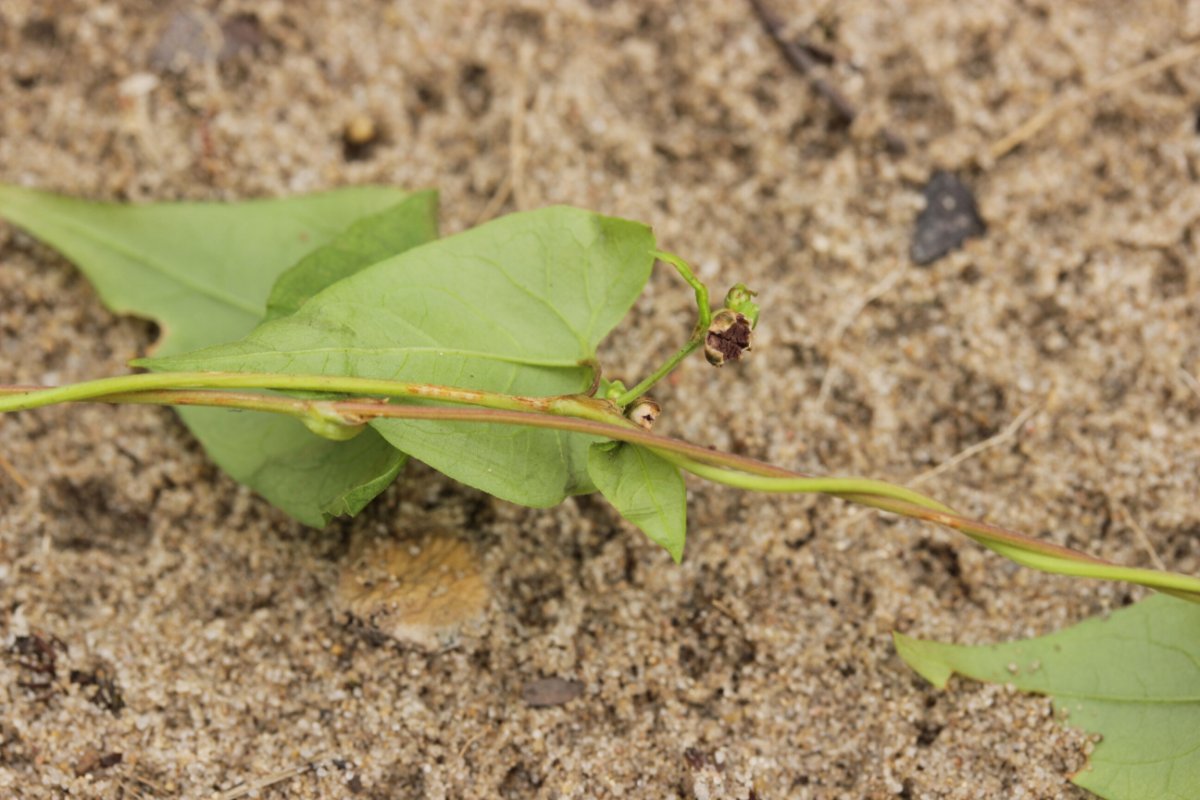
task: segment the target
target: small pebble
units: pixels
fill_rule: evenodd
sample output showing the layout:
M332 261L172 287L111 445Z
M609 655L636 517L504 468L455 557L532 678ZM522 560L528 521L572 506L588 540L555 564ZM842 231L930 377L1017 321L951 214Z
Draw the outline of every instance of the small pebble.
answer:
M913 260L917 265L927 265L939 259L961 246L966 239L981 236L986 232L986 226L980 215L971 189L952 173L937 170L924 188L925 208L917 217L914 237L910 252Z

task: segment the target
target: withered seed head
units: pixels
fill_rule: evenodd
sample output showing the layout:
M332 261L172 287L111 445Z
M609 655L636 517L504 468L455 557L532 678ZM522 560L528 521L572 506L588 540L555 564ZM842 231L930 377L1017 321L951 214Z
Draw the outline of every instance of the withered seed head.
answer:
M645 429L650 430L661 412L661 407L657 402L647 397L641 397L630 406L626 415L634 422Z
M728 360L739 360L751 347L751 324L743 314L727 309L722 309L714 314L705 339L705 355L710 364L720 367Z

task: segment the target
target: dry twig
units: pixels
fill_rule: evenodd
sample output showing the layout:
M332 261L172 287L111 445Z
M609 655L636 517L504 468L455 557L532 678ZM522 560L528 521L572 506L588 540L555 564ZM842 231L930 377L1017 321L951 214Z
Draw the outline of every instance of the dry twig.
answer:
M1117 509L1125 519L1126 524L1131 528L1148 554L1153 564L1160 570L1166 570L1165 565L1155 549L1149 536L1126 506L1118 500L1115 504Z
M1006 426L1003 430L989 438L964 449L954 456L935 467L923 472L907 483L911 486L918 486L958 465L963 462L1014 437L1025 423L1040 409L1040 403L1035 403L1023 411Z
M5 474L24 491L31 490L31 485L4 456L0 455L0 470Z
M523 180L527 151L524 141L525 117L527 112L529 76L532 65L533 50L524 46L520 52L518 77L511 96L511 106L509 124L509 169L475 224L480 224L495 217L511 197L518 211L525 210L528 206Z
M766 31L775 42L786 59L796 70L808 80L813 90L826 99L832 106L839 117L847 124L851 124L858 116L858 110L842 92L817 73L818 63L812 53L814 48L804 43L786 38L783 21L771 11L762 0L748 0ZM880 132L889 150L899 154L906 152L907 147L902 137L885 127Z
M1016 436L1027 421L1041 409L1041 403L1035 403L1024 410L999 432L989 438L969 446L937 466L923 472L904 484L908 487L916 487L972 458L1009 440ZM847 518L842 526L842 530L870 515L872 511L866 510L858 512Z
M832 388L833 380L844 371L834 361L839 351L841 341L849 327L866 308L889 292L905 274L906 266L902 265L888 273L873 285L861 296L853 301L850 306L838 319L827 342L827 355L830 365L824 375L818 392L816 405L818 409L824 409Z
M1195 393L1198 399L1200 399L1200 381L1185 369L1181 368L1178 371L1178 375L1181 382Z
M314 770L326 757L322 756L308 761L304 763L237 786L216 796L216 800L236 800L258 791L284 782L298 776Z
M1200 56L1200 42L1180 47L1154 59L1106 77L1076 96L1052 100L1034 115L989 148L989 155L994 160L999 159L1035 135L1049 124L1071 110L1087 103L1108 92L1117 90L1144 78Z

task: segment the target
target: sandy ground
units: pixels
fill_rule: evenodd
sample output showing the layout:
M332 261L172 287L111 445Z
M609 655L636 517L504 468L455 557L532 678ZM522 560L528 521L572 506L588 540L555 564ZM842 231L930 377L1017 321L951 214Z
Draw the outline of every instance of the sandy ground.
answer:
M1130 564L1200 570L1200 269L1197 265L1200 63L1179 66L1069 110L1011 154L990 160L987 147L1044 105L1200 36L1200 4L1189 2L774 2L790 26L836 57L828 74L864 112L849 130L784 62L743 1L524 0L435 3L213 2L195 8L164 3L0 0L0 179L94 198L138 200L272 196L364 182L440 187L448 232L511 210L561 201L653 223L662 244L692 260L717 288L742 280L759 289L766 309L752 361L717 373L696 359L660 392L663 431L802 469L908 480L999 434L997 443L928 480L923 488L966 511ZM945 694L924 685L894 654L891 630L974 643L1043 633L1136 600L1140 591L1022 571L953 534L811 498L759 497L691 483L691 538L678 568L596 498L535 512L494 501L415 465L360 518L317 531L299 527L216 471L167 409L72 407L0 418L0 636L0 796L24 798L201 798L269 779L259 797L1083 798L1067 781L1091 743L1054 720L1049 701L957 680ZM428 654L365 635L333 610L339 569L357 536L412 537L435 525L462 531L490 587L485 623L453 649ZM0 226L0 381L54 383L118 374L154 340L150 325L110 314L68 262L7 226ZM989 232L926 269L907 257L922 186L934 168L954 169L976 192ZM603 355L609 372L636 378L677 345L690 326L689 294L664 271ZM563 706L529 707L522 692L545 676L581 681L583 693ZM347 149L341 132L363 114L381 130L376 144ZM12 651L35 637L54 653L54 681L29 669L48 653ZM910 143L907 156L888 153L877 134L885 124Z

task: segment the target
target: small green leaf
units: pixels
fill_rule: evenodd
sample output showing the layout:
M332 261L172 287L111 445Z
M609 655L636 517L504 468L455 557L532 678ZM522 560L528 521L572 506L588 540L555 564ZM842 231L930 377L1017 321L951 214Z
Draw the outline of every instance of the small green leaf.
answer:
M266 319L270 320L293 313L312 296L336 282L372 264L438 238L437 207L437 192L429 190L415 193L396 205L356 221L345 231L326 245L312 252L278 277L268 298Z
M212 460L238 481L245 484L296 520L313 527L322 527L334 516L357 514L395 479L407 458L370 429L349 441L335 442L312 434L296 419L263 412L240 412L217 408L181 407L177 409L201 441Z
M437 198L429 192L412 195L388 188L364 187L290 199L226 204L188 203L129 206L88 202L10 186L0 186L0 212L75 261L111 309L159 320L163 333L157 352L165 354L232 340L248 333L262 319L272 282L312 248L320 248L297 265L287 288L279 293L280 304L303 302L303 295L318 290L317 282L328 274L334 279L437 235L429 220ZM347 443L331 442L309 433L300 423L269 414L181 406L180 416L218 466L303 523L321 527L332 515L356 513L395 478L406 458L372 430ZM338 231L366 214L372 215L343 234Z
M653 541L665 548L677 563L681 560L686 536L686 487L679 469L646 448L625 443L604 442L591 445L588 455L588 472L596 487L623 516L639 528Z
M1090 765L1072 778L1075 783L1109 800L1150 800L1200 798L1200 605L1157 594L1106 619L1091 619L1064 631L1031 640L998 645L972 647L917 640L896 633L897 652L916 671L939 687L944 687L954 671L982 681L1011 684L1023 690L1052 696L1056 707L1067 713L1068 724L1104 737L1092 753Z
M242 341L183 356L146 362L153 369L338 375L411 381L517 394L548 396L580 392L588 386L592 374L581 362L594 358L596 346L627 312L650 274L654 241L648 227L564 206L509 216L414 249L345 278L309 300L295 314L262 325ZM553 506L569 494L593 490L587 475L587 447L595 438L540 429L429 421L375 420L371 425L396 447L456 479L507 500L537 507Z

